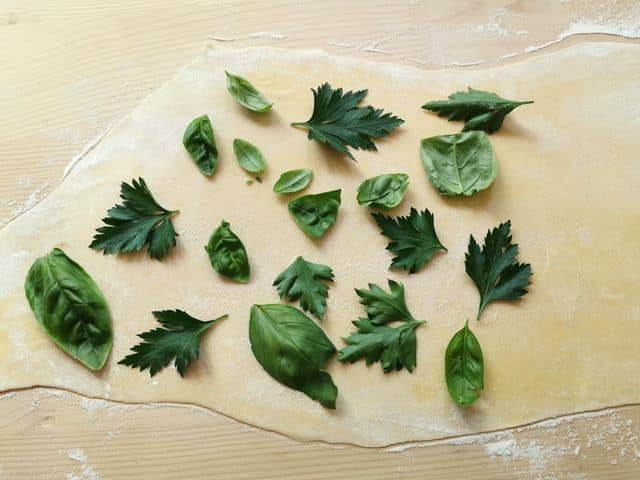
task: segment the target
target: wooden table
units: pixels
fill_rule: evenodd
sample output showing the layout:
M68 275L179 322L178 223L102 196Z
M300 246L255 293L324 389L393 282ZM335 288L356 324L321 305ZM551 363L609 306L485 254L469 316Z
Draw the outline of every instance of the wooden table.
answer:
M224 46L271 45L290 48L320 48L335 54L356 56L426 68L483 68L499 62L514 61L581 41L632 41L640 35L640 7L635 0L612 2L539 1L388 1L336 2L277 1L265 2L138 0L89 2L78 0L0 0L0 61L2 65L0 133L0 223L6 223L37 202L58 185L73 157L96 142L107 129L197 53L207 38ZM376 448L298 442L236 422L212 411L177 405L129 405L89 398L61 390L34 388L0 395L0 479L220 478L273 479L385 478L438 479L462 478L485 479L537 478L542 479L640 479L640 406L629 406L492 433L435 442Z

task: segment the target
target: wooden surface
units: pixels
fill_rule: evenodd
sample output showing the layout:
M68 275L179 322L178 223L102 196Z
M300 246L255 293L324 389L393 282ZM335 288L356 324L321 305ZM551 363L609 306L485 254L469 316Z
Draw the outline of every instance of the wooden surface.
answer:
M355 2L229 2L142 0L91 2L76 0L0 0L0 59L2 66L0 133L0 221L7 222L57 187L70 161L199 51L207 37L226 47L267 44L293 48L321 48L339 55L350 55L429 68L485 68L499 62L514 61L582 40L614 39L631 42L640 35L640 5L634 0L614 2L565 1ZM238 423L216 413L177 405L132 406L88 399L62 390L29 389L0 396L0 479L225 478L382 478L565 479L640 479L640 407L629 407L477 437L468 437L418 446L369 449L354 446L302 443Z

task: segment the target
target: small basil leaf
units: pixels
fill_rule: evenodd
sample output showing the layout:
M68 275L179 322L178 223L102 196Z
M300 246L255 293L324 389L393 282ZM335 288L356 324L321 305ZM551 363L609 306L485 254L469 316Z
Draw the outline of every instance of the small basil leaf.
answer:
M309 169L297 169L295 170L291 170L283 173L274 185L273 190L276 193L281 194L294 193L305 189L311 182L313 178L313 172Z
M480 392L483 388L484 368L482 351L479 342L468 326L468 320L464 327L453 336L448 345L445 354L445 378L451 398L460 406L469 406L479 398Z
M318 194L312 194L299 197L289 202L288 208L296 223L305 233L315 238L321 237L336 221L338 212L341 202L341 190L335 190Z
M227 89L229 92L239 104L251 111L260 113L265 112L271 109L273 103L268 100L246 79L240 76L234 75L227 71L225 71L227 79Z
M260 173L264 171L266 167L265 159L259 149L249 142L238 138L233 140L233 147L236 158L241 167L246 171L252 173Z
M408 186L408 175L400 173L394 174L385 174L370 178L366 180L358 187L357 194L357 200L360 205L384 209L396 207L401 203L406 193Z
M211 123L207 115L203 115L194 119L188 126L183 137L183 144L200 171L206 176L210 176L214 174L218 163L218 152Z
M88 368L94 370L100 370L105 363L111 350L113 337L111 316L105 299L98 286L82 267L69 258L61 249L55 248L46 256L38 258L29 270L25 283L25 292L30 306L38 322L50 339L65 352Z
M223 220L218 228L214 231L209 240L208 244L204 247L209 256L211 264L215 271L224 276L238 283L248 283L250 276L250 267L246 250L240 239L231 231L229 223Z
M253 354L264 370L276 380L288 387L302 392L327 408L334 409L338 391L325 367L327 363L336 353L335 347L316 323L299 310L288 305L273 304L269 305L255 305L251 308L249 328L249 337Z
M497 162L487 134L481 131L471 131L450 135L444 135L423 139L421 146L421 156L424 167L433 186L443 195L462 195L469 196L488 188L497 176Z

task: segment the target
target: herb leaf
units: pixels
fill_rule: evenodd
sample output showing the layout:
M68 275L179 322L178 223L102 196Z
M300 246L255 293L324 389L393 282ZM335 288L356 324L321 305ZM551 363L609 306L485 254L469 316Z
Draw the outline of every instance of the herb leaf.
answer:
M54 248L48 255L38 258L30 268L25 281L25 292L30 306L40 326L54 343L65 352L88 368L94 370L100 370L108 358L112 345L112 321L106 301L98 286L82 267L69 258L60 248Z
M400 173L394 174L385 174L370 178L366 180L358 187L357 194L357 200L360 205L384 209L392 208L398 206L402 201L408 188L409 180L408 175Z
M107 211L107 217L101 220L107 225L97 229L90 247L97 250L103 250L104 254L113 254L118 252L127 253L141 250L146 244L151 258L162 259L176 244L176 234L171 218L179 211L169 211L158 204L151 193L143 179L132 180L132 186L122 181L120 197L123 201L123 205L116 205Z
M387 373L393 370L400 370L405 367L409 372L413 371L416 365L416 355L417 345L415 329L425 322L421 321L409 321L397 327L392 327L374 324L369 318L362 318L352 323L357 327L357 331L343 339L348 345L339 351L337 359L342 362L348 362L352 363L365 357L366 365L379 361L384 372Z
M289 301L296 301L300 298L300 304L304 311L309 311L322 321L325 312L326 302L328 295L328 286L325 282L333 281L334 276L331 268L325 265L309 262L300 256L298 256L291 265L276 278L273 284L277 289L280 299L285 298Z
M312 91L314 98L314 107L312 115L306 122L294 122L292 126L298 126L308 129L308 138L327 144L336 150L345 154L355 160L349 148L368 150L377 150L373 140L388 134L405 121L390 113L383 113L383 109L376 109L370 106L362 107L358 106L367 95L368 90L350 91L343 94L342 87L334 90L327 82Z
M265 159L259 149L249 142L238 138L233 140L233 147L236 158L241 167L246 171L252 173L260 173L264 171L266 167Z
M469 87L467 92L461 91L449 95L448 100L426 102L422 108L435 112L440 116L447 116L449 121L462 120L466 121L462 131L483 130L492 133L500 129L506 115L521 105L534 103L531 101L515 101L502 98L494 93L473 89Z
M283 173L274 185L273 190L276 193L281 194L294 193L305 189L311 182L313 178L313 172L309 169L297 169L295 170L291 170Z
M372 214L383 235L387 236L391 241L386 248L395 254L391 264L391 268L407 269L409 273L416 273L426 265L438 250L448 251L439 240L435 231L433 214L427 209L419 213L415 208L411 208L410 215L406 217L401 216L394 218L378 213Z
M234 75L227 71L225 71L227 79L227 89L229 92L240 105L251 111L261 113L270 110L274 103L268 100L246 79L240 76Z
M270 305L254 305L251 309L249 328L249 337L252 350L257 361L274 379L288 387L302 392L327 408L334 409L338 391L329 374L325 369L326 364L336 352L335 347L316 323L300 311L288 305L272 304Z
M183 144L196 165L204 176L210 176L214 174L218 163L218 152L211 123L207 115L203 115L194 119L188 126L183 136Z
M336 222L338 212L341 202L341 191L340 189L317 194L310 194L299 197L290 201L288 205L288 209L297 225L306 233L315 238L319 238Z
M527 293L527 286L531 284L530 279L532 272L530 264L518 263L516 259L518 254L518 245L510 243L512 239L510 231L511 223L508 221L487 232L482 251L473 236L470 236L468 251L465 255L465 268L467 273L477 286L480 294L480 303L477 316L478 320L482 312L489 303L499 300L516 300Z
M137 335L144 341L131 348L133 352L117 363L135 368L139 368L141 372L148 368L151 377L164 368L175 358L175 366L182 377L191 363L191 362L199 357L199 347L201 336L215 323L227 317L227 314L210 321L201 321L192 317L182 310L166 310L164 311L153 311L154 315L163 328L157 328Z
M467 321L464 327L455 334L450 341L445 352L445 378L451 398L460 406L469 406L479 398L480 392L484 386L484 372L483 355L479 342L469 327Z
M209 257L212 266L216 272L238 283L248 283L250 276L250 266L246 250L240 239L231 231L230 224L223 219L221 224L212 234L207 245L204 247Z
M484 132L477 131L445 135L423 139L421 145L421 156L424 168L433 186L443 195L462 195L469 196L486 189L492 184L497 174L497 162L489 138Z
M404 322L416 321L409 311L406 305L404 287L402 284L389 279L388 282L390 293L385 292L382 288L375 284L369 283L368 289L355 289L357 295L361 298L360 303L366 307L367 315L372 324L377 325L383 325L393 321L406 321Z

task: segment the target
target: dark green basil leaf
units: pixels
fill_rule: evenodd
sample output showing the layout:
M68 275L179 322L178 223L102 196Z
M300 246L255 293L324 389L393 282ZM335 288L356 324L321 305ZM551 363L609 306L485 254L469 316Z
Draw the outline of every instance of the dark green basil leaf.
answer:
M112 346L112 321L106 301L99 288L83 268L72 260L60 249L54 248L48 255L37 259L29 270L25 283L25 292L30 306L38 322L50 339L59 347L88 368L95 370L101 369L105 363Z
M257 361L274 379L288 387L302 392L327 408L335 409L336 398L338 391L329 374L325 370L325 365L336 352L335 347L316 323L299 310L287 305L272 304L268 305L254 305L251 309L249 328L249 337L252 350Z
M488 188L494 180L497 174L497 162L487 134L481 131L472 131L449 135L444 135L423 139L421 146L421 156L424 167L433 186L443 195L462 195L469 196Z
M274 183L273 192L281 194L294 193L304 189L311 183L313 176L313 172L309 169L297 169L295 170L291 170L283 173L275 184Z
M231 231L229 223L223 220L218 228L213 232L205 249L209 256L211 264L215 271L224 276L238 283L248 283L250 275L250 267L246 250L240 239Z
M408 175L400 173L394 174L385 174L370 178L364 181L358 188L357 200L360 205L383 209L396 207L402 202L408 187Z
M336 221L338 212L341 202L341 190L335 190L318 194L312 194L299 197L289 202L288 208L296 223L304 232L315 238L321 237Z
M197 166L204 175L209 176L214 175L218 161L218 152L211 123L207 115L203 115L194 119L188 126L183 137L183 144Z
M241 167L248 172L253 173L260 173L264 171L266 167L265 159L259 149L249 142L238 138L233 141L233 147L236 158Z
M227 78L227 89L237 102L244 107L252 111L260 113L265 112L271 109L273 103L268 100L246 79L240 76L234 75L227 71L225 71Z
M478 340L469 328L467 321L464 327L453 336L448 345L445 354L445 376L448 389L451 397L458 405L469 406L479 398L480 392L484 386L483 380L484 374L483 356Z

